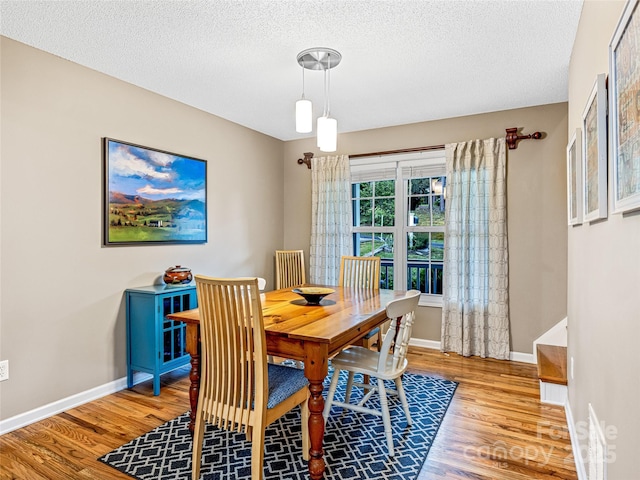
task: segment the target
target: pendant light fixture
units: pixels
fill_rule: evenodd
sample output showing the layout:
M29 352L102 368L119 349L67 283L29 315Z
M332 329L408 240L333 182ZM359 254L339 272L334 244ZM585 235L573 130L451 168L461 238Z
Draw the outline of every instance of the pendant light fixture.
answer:
M302 99L296 102L296 131L303 133L307 133L311 131L311 123L312 113L311 102L304 98L304 69L317 70L322 70L324 74L324 102L323 115L317 119L317 145L321 151L328 152L334 152L337 148L337 120L330 117L330 69L338 65L341 60L341 54L335 50L327 48L318 47L305 50L299 53L297 57L297 61L303 68L303 94ZM308 130L300 130L303 128L308 128ZM309 102L307 103L300 104L302 102Z

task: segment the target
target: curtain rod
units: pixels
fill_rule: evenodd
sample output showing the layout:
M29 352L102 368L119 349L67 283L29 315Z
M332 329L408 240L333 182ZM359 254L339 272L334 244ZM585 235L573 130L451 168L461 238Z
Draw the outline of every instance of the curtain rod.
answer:
M396 154L407 153L436 150L444 149L446 145L442 144L443 145L436 145L403 149L384 151L379 152L363 153L359 154L349 155L349 158L356 158L372 156L379 156Z
M436 145L403 149L364 153L349 155L349 159L354 158L373 156L378 156L425 151L444 149L446 145L442 144L443 145ZM513 128L507 128L505 140L509 149L516 149L518 140L531 139L542 139L542 133L538 131L528 135L517 135L518 127ZM296 160L299 165L306 164L309 169L311 168L311 159L315 155L311 152L304 152L304 158Z

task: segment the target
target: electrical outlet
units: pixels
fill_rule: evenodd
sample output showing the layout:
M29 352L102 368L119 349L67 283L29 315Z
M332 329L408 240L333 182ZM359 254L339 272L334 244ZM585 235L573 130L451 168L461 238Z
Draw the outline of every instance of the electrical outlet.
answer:
M0 381L4 381L9 379L9 361L7 360L2 360L4 361L0 361Z

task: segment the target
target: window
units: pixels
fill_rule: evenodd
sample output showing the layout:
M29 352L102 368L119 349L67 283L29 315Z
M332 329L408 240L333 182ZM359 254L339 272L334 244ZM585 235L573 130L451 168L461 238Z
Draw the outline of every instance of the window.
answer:
M421 305L440 304L442 292L444 240L445 190L446 183L444 151L422 152L417 159L415 154L374 159L351 160L354 256L379 256L381 260L381 288L417 289L423 292Z

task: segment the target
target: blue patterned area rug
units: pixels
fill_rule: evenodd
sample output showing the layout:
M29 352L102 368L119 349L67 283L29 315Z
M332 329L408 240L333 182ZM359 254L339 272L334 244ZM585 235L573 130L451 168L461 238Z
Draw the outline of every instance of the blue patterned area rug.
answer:
M354 480L358 479L411 480L417 477L457 387L455 382L407 373L403 381L414 425L408 427L399 400L393 396L389 398L389 402L396 457L388 458L382 418L334 407L325 429L324 447L326 468L325 480ZM139 480L191 480L192 439L187 428L189 416L185 413L103 456L98 460ZM308 467L301 454L300 415L299 408L294 410L269 426L266 432L264 468L265 480L302 480L308 478ZM204 480L250 480L251 444L245 440L245 435L223 431L207 426L205 437L200 478ZM336 398L343 401L346 375L339 382ZM361 389L354 388L352 395L353 399L360 395ZM377 400L371 399L368 405L378 408Z

